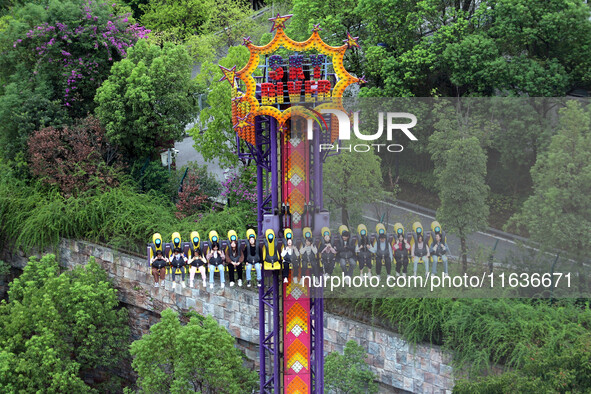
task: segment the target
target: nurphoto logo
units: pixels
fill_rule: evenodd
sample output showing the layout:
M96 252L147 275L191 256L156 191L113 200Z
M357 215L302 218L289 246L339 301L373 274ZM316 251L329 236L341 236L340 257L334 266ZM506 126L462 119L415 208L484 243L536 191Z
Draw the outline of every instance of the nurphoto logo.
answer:
M382 137L384 130L384 116L386 119L386 140L392 141L394 131L399 130L403 132L409 140L414 141L419 139L409 130L417 124L417 119L415 115L405 112L378 112L378 129L376 133L370 135L361 133L359 129L359 111L353 113L353 126L352 128L349 116L346 112L336 109L321 109L316 113L320 114L332 114L338 119L339 140L344 141L351 139L351 128L357 138L364 141L375 141ZM378 153L383 148L390 152L394 153L403 151L404 147L399 144L375 144L358 144L346 146L342 146L330 144L320 144L320 151L334 150L339 151L369 152L373 148L377 148ZM308 140L313 140L313 119L308 119L307 124L307 132ZM406 119L411 121L406 123L399 123L401 119Z

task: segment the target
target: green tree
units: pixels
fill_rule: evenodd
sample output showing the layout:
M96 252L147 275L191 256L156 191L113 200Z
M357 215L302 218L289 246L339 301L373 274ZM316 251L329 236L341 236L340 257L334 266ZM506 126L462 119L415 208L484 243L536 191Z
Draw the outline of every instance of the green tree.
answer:
M59 100L50 98L53 91L44 82L35 87L31 87L23 83L12 83L7 86L4 94L0 96L0 132L0 153L5 160L15 161L26 154L28 137L35 131L47 127L58 127L70 122L70 118Z
M194 83L191 79L192 60L183 46L167 43L162 47L150 44L144 40L140 40L135 47L130 49L127 57L114 65L110 76L97 91L95 99L98 105L96 112L98 117L105 126L109 140L122 148L128 158L132 159L155 155L158 148L168 148L183 135L185 126L194 118L197 112Z
M343 224L349 225L352 218L359 220L364 205L388 197L382 186L383 180L380 165L380 158L372 151L364 153L359 153L344 151L338 155L327 159L323 167L323 187L325 202L329 209L341 209L341 220ZM363 141L353 138L348 142L352 146Z
M138 385L142 391L149 393L169 392L174 393L194 392L239 393L249 392L255 388L257 380L256 373L243 367L241 354L234 346L234 338L210 316L204 318L200 316L192 317L187 325L182 326L176 312L168 309L162 312L161 321L150 328L150 333L131 344L131 352L134 357L132 365L138 376Z
M293 17L288 21L286 33L294 39L303 41L310 37L314 25L319 24L322 30L320 34L323 40L330 45L341 46L348 33L355 37L361 37L359 42L363 45L367 33L363 26L364 18L357 8L358 0L293 0ZM363 59L362 52L357 48L352 48L346 52L344 61L346 69L356 75L363 75Z
M362 346L352 340L346 343L343 355L336 352L328 354L325 360L325 392L335 392L338 394L354 394L377 393L378 387L375 381L376 377L374 373L370 371L369 367L365 361L366 353Z
M492 156L496 154L498 162L490 161L489 168L496 178L490 179L489 183L492 189L505 194L515 196L529 194L532 182L530 173L530 169L535 163L538 152L543 151L548 145L554 130L550 125L555 121L552 109L563 99L541 98L505 98L499 97L492 100L489 105L494 108L495 116L499 123L498 129L491 136L488 146Z
M8 15L0 21L0 116L0 152L5 159L14 160L26 151L26 140L33 131L46 127L67 125L75 118L85 117L95 109L94 99L95 91L108 76L113 63L126 56L126 50L147 33L145 29L138 27L128 15L126 6L79 0L43 1L15 2Z
M231 87L227 81L217 82L223 77L219 65L230 69L235 65L237 70L242 69L249 59L249 51L244 47L230 47L226 57L218 61L207 61L202 64L200 73L196 78L200 91L206 94L206 107L199 112L199 121L189 132L195 142L194 147L208 162L216 158L223 166L232 166L238 164L238 158L235 152L235 132L232 126L231 111Z
M228 48L240 44L243 37L250 36L255 40L262 34L261 27L255 23L253 13L249 2L229 0L206 0L202 1L186 0L171 2L156 0L140 7L146 12L141 19L142 23L153 29L149 40L160 45L169 41L185 44L196 63L210 61L226 54ZM266 23L264 30L269 31Z
M323 30L321 34L328 44L340 46L346 37L347 31L355 36L363 33L362 25L364 17L356 11L358 0L335 1L309 0L293 0L293 13L294 15L288 25L287 33L295 39L304 40L310 36L313 27L318 23Z
M215 40L215 36L219 37L218 46L225 46L229 47L237 45L241 42L243 37L250 35L255 26L252 17L252 12L249 1L241 0L219 0L211 1L210 10L206 23L203 25L204 32L209 33L211 39Z
M467 1L415 0L411 1L395 0L359 0L356 10L362 16L363 32L359 34L362 38L364 58L361 69L368 82L361 90L361 95L368 97L446 96L451 97L482 96L560 97L577 88L589 89L591 85L590 73L586 72L591 66L591 47L587 44L591 39L590 7L581 0L538 1L522 0ZM511 194L528 192L531 184L529 169L535 162L536 154L550 140L546 132L539 132L547 126L527 122L522 125L508 125L494 134L490 145L484 147L492 150L489 179L500 180L490 184L495 192ZM402 181L415 182L417 169L432 175L433 165L421 151L417 143L405 150L402 165L410 169L402 172ZM538 120L543 120L547 108L539 104L533 106L539 113ZM391 165L387 155L381 155L384 173ZM510 108L511 112L521 112L521 107ZM513 143L519 137L523 145Z
M84 374L100 369L114 371L117 364L125 354L124 348L129 336L126 310L117 308L119 303L116 293L105 272L92 258L84 268L80 266L61 274L55 255L46 255L39 262L33 257L25 268L23 274L10 284L9 302L3 301L0 306L0 390L4 392L27 391L79 392L91 390L83 381Z
M436 166L437 184L440 191L439 195L441 203L436 215L445 229L452 233L457 234L460 239L461 247L462 270L465 274L467 267L467 248L466 239L469 234L482 229L486 227L489 210L487 199L489 188L485 183L487 158L485 153L476 137L461 138L449 143L450 147L441 154L441 166Z
M575 229L587 229L591 227L591 114L576 101L569 101L566 107L560 110L559 126L557 134L553 136L547 150L541 153L531 171L534 184L534 192L524 204L522 211L511 220L528 231L532 240L540 243L542 248L555 247L557 245L568 246L569 256L582 264L589 255L591 244L589 237L573 236Z
M382 96L431 96L434 91L444 96L484 95L491 96L500 92L505 95L562 96L576 86L588 86L591 82L585 69L589 70L591 49L586 44L591 36L590 8L582 1L561 0L554 2L520 0L480 1L470 0L448 4L439 0L408 1L392 0L377 2L370 0L360 0L357 8L370 35L367 38L369 46L365 48L368 58L375 60L367 69L370 83L364 94Z
M171 1L154 0L139 6L144 13L141 19L141 23L153 31L165 32L181 40L193 35L202 33L202 26L207 20L210 9L212 5L212 1L192 0L183 0Z

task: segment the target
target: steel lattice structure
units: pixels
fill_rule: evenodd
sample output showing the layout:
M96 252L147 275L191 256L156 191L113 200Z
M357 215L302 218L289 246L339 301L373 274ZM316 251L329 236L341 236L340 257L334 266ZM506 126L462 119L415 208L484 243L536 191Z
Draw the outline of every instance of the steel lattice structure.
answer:
M349 35L341 47L330 47L319 36L320 27L315 26L309 39L303 42L292 41L284 32L285 22L291 17L277 15L273 20L274 38L265 46L254 46L248 37L243 41L250 52L250 60L241 70L221 68L224 75L220 81L227 80L232 88L232 123L236 132L236 144L239 158L257 164L257 203L258 235L270 229L279 235L284 228L291 228L298 237L304 227L311 228L315 236L319 236L321 227L328 226L328 213L324 211L322 192L322 165L328 155L320 150L320 144L334 143L338 134L335 121L331 123L331 115L324 117L316 111L329 108L341 108L342 95L347 86L364 80L350 75L342 64L345 50L358 46L355 38ZM263 270L263 281L259 291L260 393L324 393L323 309L322 289L308 289L289 278L288 283L282 283L279 270ZM287 61L275 53L280 47L294 52ZM262 77L253 76L257 70L262 71ZM284 73L283 67L288 67L289 73Z

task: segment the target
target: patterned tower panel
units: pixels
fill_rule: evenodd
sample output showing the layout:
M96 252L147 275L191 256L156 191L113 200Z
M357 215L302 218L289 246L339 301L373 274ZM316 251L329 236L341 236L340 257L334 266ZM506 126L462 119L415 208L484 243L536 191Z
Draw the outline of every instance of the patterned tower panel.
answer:
M284 360L285 364L284 385L286 394L309 394L311 391L311 378L309 361L310 357L310 305L309 290L291 281L284 288Z
M303 227L302 222L302 217L304 213L304 207L306 203L310 199L309 190L310 185L309 176L309 157L308 140L304 139L303 132L292 128L291 131L284 134L284 161L283 159L285 177L284 182L284 200L289 203L292 216L292 229L300 229ZM292 126L297 122L291 122Z

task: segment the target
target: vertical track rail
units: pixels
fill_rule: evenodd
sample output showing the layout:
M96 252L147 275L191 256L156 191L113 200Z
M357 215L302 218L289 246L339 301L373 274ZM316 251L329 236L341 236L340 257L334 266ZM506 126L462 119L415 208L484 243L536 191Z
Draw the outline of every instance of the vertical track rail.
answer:
M259 349L260 367L260 393L273 394L282 392L281 381L281 365L282 361L281 334L280 304L281 304L279 277L279 271L263 271L263 284L259 289L259 337L260 345ZM269 320L266 316L270 316Z

